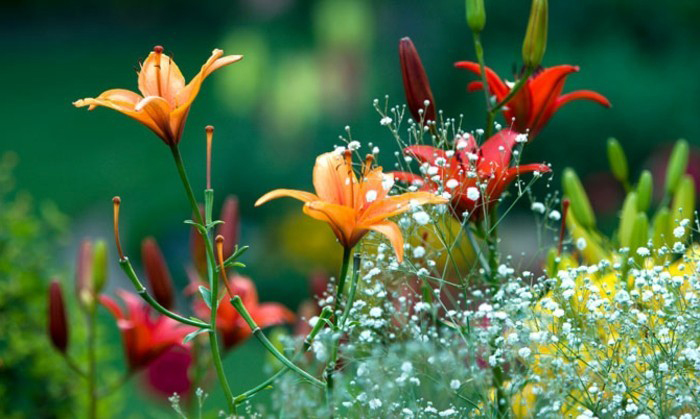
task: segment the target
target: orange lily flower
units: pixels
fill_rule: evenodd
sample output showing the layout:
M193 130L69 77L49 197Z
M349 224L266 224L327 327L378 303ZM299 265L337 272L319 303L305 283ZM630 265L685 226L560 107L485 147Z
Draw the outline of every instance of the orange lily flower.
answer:
M104 92L97 97L78 100L73 103L76 107L89 106L89 111L100 105L116 110L138 121L150 129L171 147L176 146L180 141L187 116L191 106L196 97L205 78L219 68L236 62L242 59L241 55L223 56L223 50L215 49L210 57L201 68L200 72L187 84L180 70L173 60L163 53L163 47L157 45L141 66L138 76L138 86L142 95L125 89L111 89Z
M394 249L399 263L403 260L403 238L399 227L393 222L386 220L390 217L401 214L411 209L412 205L435 204L447 204L447 200L430 192L421 191L392 196L387 196L394 182L392 175L382 173L382 167L371 168L372 156L368 155L359 181L353 170L350 151L341 152L335 151L318 156L313 171L313 182L316 193L286 189L277 189L262 196L254 205L259 206L273 199L284 197L291 197L304 202L303 210L305 214L315 219L327 222L342 245L347 249L353 248L368 231L375 231L387 237Z

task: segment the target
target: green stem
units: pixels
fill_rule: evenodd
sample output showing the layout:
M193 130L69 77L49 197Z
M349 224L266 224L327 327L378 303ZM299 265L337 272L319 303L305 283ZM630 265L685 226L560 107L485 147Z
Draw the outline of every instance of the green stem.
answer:
M87 375L70 356L67 352L61 352L61 356L62 354L66 363L70 369L81 377L87 379Z
M496 366L492 368L494 386L496 389L496 400L498 415L499 418L507 418L509 409L507 396L503 387L504 381L503 371L500 366Z
M261 329L256 323L243 304L239 296L235 296L229 300L233 306L244 319L251 329L253 334L263 346L285 366L295 372L307 381L318 387L324 387L324 383L300 368L283 355L279 351L269 340L264 334Z
M193 216L198 224L206 226L206 234L202 234L206 245L208 263L207 272L210 285L210 291L212 296L211 307L211 313L209 325L209 337L212 357L219 381L223 389L230 413L236 415L236 409L232 393L223 368L216 327L218 303L218 279L213 275L216 270L212 241L209 232L211 227L209 222L205 225L205 221L201 214L184 166L184 163L179 149L176 145L171 147L172 154L179 174L188 199L192 208ZM205 199L205 214L211 214L211 207L213 200L213 191L207 190L205 193L207 199Z
M170 147L180 177L185 190L193 212L193 216L196 222L204 226L204 221L202 217L195 197L185 169L183 160L178 146L176 145Z
M289 371L290 369L285 366L279 370L273 375L257 386L243 393L235 398L235 402L237 405L242 403L254 396L254 395L270 386L275 381ZM301 354L306 353L310 348L316 336L324 326L326 321L332 316L332 310L328 307L324 307L315 325L305 339L302 347ZM295 356L293 362L298 358Z
M491 110L494 114L501 110L520 90L528 80L533 71L530 67L527 67L522 77L517 80L515 84L510 90L507 96L501 101L494 106Z
M150 305L158 312L179 322L185 324L201 328L209 329L211 325L197 320L186 318L168 310L161 305L148 293L146 289L140 281L133 268L128 257L125 257L119 261L120 266L135 287L138 294Z
M340 320L336 320L331 339L331 351L325 372L326 384L326 400L330 416L333 417L333 405L332 396L334 384L334 379L333 375L337 361L339 341L342 329L352 306L356 289L357 281L359 274L360 257L357 254L354 259L353 268L353 274L350 295ZM334 312L337 312L342 294L345 279L349 265L350 249L344 248L343 260L338 288L336 295L335 308Z
M91 307L87 314L87 321L88 333L87 340L88 362L88 384L89 398L88 417L91 419L95 419L97 416L97 401L98 403L96 368L97 364L96 349L96 312L95 307Z
M126 373L118 380L108 387L103 390L103 391L99 393L99 397L102 398L106 397L112 394L124 385L131 377L133 372L131 370Z
M468 239L473 249L476 254L481 267L484 271L484 277L488 279L491 277L491 269L488 261L481 248L477 242L472 231L470 227L467 223L463 228L466 231Z
M343 252L343 257L336 292L334 306L334 314L338 312L340 306L340 302L344 288L346 278L349 265L350 256L351 254L352 248L344 247Z
M480 75L483 87L484 94L485 98L486 107L487 111L490 111L491 107L490 95L488 81L486 76L485 67L484 50L481 41L480 32L473 32L474 47L477 60L479 64L480 70Z
M359 267L361 260L360 254L355 254L353 262L353 274L351 280L351 285L347 301L341 318L338 324L341 330L347 320L350 311L354 302L359 275Z
M488 215L488 226L486 230L486 236L488 251L488 258L491 282L495 284L496 282L496 275L499 261L498 248L498 232L497 228L498 218L498 206L496 203L491 209Z
M205 193L205 215L207 226L203 237L207 253L207 274L209 281L211 297L210 306L210 323L211 327L209 334L210 347L212 358L219 381L225 396L229 411L235 418L236 414L236 406L233 395L224 370L223 365L216 326L217 321L219 298L219 279L216 273L216 261L214 255L210 230L211 228L211 218L213 198L213 191L208 189ZM186 189L191 190L188 183L186 183ZM185 176L184 181L188 180Z

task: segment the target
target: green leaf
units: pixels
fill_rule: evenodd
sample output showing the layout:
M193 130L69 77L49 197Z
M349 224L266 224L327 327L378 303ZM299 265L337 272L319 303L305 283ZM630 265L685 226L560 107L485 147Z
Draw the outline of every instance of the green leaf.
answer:
M202 333L207 332L211 329L201 328L197 330L186 335L183 340L183 344L189 343L191 341L197 336Z
M210 290L205 287L201 285L199 287L199 291L202 296L203 299L207 306L211 309L212 305L211 303L212 301L212 296Z

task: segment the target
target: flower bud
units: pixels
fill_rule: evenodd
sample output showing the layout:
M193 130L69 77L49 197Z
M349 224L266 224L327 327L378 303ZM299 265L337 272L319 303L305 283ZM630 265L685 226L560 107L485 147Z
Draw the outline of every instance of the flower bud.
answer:
M522 50L523 62L527 68L534 69L540 66L546 49L548 24L548 0L533 0L527 29Z
M686 171L688 163L689 150L688 143L683 139L677 141L671 153L667 168L665 186L665 190L666 194L673 194L675 191L679 183L682 176Z
M640 211L635 218L630 241L630 255L634 257L637 263L641 263L644 257L636 253L636 251L639 247L646 246L648 241L648 219L646 214Z
M570 167L564 170L562 182L563 184L564 194L569 198L570 202L571 208L576 219L581 226L587 229L593 228L595 225L595 216L586 193L577 175Z
M225 223L218 226L216 234L224 237L223 248L223 255L225 259L232 255L236 244L238 244L240 231L240 219L238 197L230 195L226 198L221 211L220 220Z
M473 32L478 33L484 29L486 20L486 16L484 4L484 0L466 0L466 7L467 21L468 25Z
M689 175L685 175L680 181L676 189L671 206L670 221L669 229L670 233L669 237L672 242L679 241L684 242L688 237L690 233L690 228L686 228L682 237L677 237L673 234L673 230L678 227L680 222L684 220L688 220L692 222L694 220L695 202L695 186L693 178Z
M567 228L569 231L573 240L576 244L577 250L580 251L586 263L594 264L607 257L608 256L594 233L590 232L580 224L572 207L570 205L566 219ZM578 244L583 240L583 247L579 249Z
M152 290L154 299L160 304L167 309L172 309L174 301L172 279L168 268L161 251L154 238L148 237L143 240L141 245L142 259L144 265L146 276Z
M92 287L93 295L98 295L104 287L106 283L108 274L107 253L107 246L105 240L99 240L95 243L93 251L92 274Z
M620 182L624 184L628 181L628 165L627 160L621 145L616 139L612 137L608 139L607 146L607 154L611 170L615 178Z
M50 339L54 347L62 353L66 352L68 345L69 332L61 286L59 281L55 279L50 283L48 306L48 330Z
M627 195L624 202L621 213L621 217L618 230L618 239L621 247L629 247L631 242L632 232L638 211L638 200L636 192L632 192Z
M75 278L76 292L79 302L83 308L92 307L94 303L94 298L92 290L92 282L93 268L92 270L93 257L92 244L89 240L85 239L80 244L78 250L78 254L76 266L76 276Z
M430 87L429 82L420 58L412 41L407 37L400 39L399 52L404 88L408 107L413 117L416 122L425 121L436 121L436 116L435 105L433 95ZM424 104L427 100L429 105Z
M668 208L660 208L652 220L652 240L654 248L658 250L664 246L668 246L669 240L669 232L668 228L670 224L670 212Z
M637 186L636 190L637 194L637 203L639 211L647 211L650 205L653 191L653 181L651 172L645 169L640 176Z

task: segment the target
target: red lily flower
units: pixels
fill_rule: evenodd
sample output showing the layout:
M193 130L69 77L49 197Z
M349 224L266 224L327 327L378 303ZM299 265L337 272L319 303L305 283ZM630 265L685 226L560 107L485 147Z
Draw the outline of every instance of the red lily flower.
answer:
M521 174L531 172L547 173L551 170L546 164L531 164L509 167L512 149L520 135L514 131L506 129L497 133L478 147L474 138L470 135L466 138L459 137L455 143L455 150L448 151L430 146L418 145L408 147L403 151L408 155L413 157L423 164L428 164L425 177L407 172L393 172L396 180L420 186L424 190L435 192L442 187L452 195L450 205L454 216L461 221L466 215L470 221L477 221L489 210L514 179Z
M255 321L261 328L284 323L291 323L295 321L295 314L279 303L259 303L257 291L254 284L249 278L235 274L228 280L233 294L240 296L244 305ZM219 305L217 311L217 329L221 334L224 348L228 349L246 340L252 333L248 325L231 304L224 302ZM209 318L211 312L208 306L201 300L196 300L194 307L195 314L203 318Z
M196 330L195 327L184 325L168 317L159 314L155 316L151 315L151 308L136 295L120 289L117 293L126 305L126 314L112 298L105 296L100 296L100 301L113 315L117 320L117 324L122 334L128 364L133 371L146 366L170 348L176 345L182 345L183 340L186 335Z
M530 76L523 86L503 108L503 113L507 123L513 122L513 128L520 133L528 133L530 139L534 138L558 109L572 101L582 99L594 101L606 107L612 106L607 98L598 93L588 90L581 90L561 95L566 78L569 74L580 71L578 66L562 65L542 69ZM487 67L485 71L490 93L495 96L497 101L502 102L509 93L512 85L503 81L494 71ZM456 67L466 69L480 76L481 74L479 63L463 61L455 63ZM468 84L468 91L475 91L483 89L482 81L474 81Z

